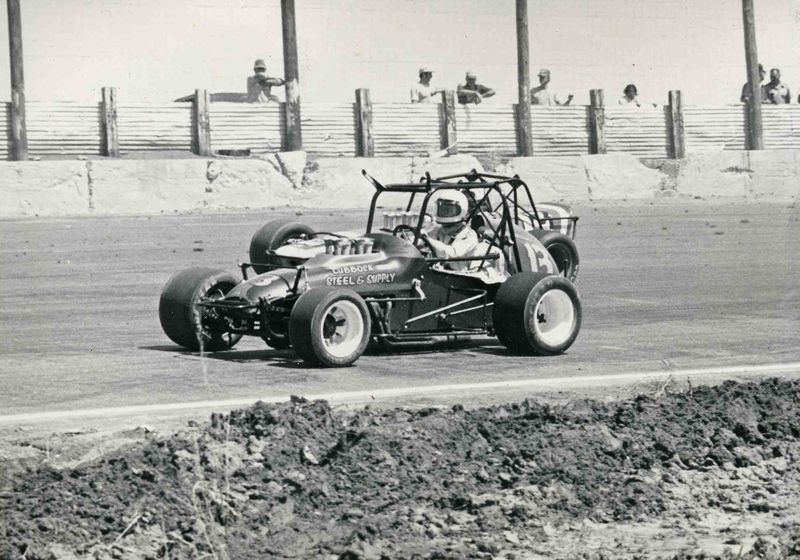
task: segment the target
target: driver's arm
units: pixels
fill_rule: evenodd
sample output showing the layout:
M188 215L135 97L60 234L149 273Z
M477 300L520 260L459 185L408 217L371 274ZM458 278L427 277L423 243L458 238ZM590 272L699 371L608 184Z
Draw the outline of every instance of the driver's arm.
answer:
M470 256L479 243L477 235L471 228L467 228L458 233L450 244L439 241L432 237L427 238L436 252L436 256L440 258L450 258Z
M437 240L435 238L426 236L428 241L434 250L436 254L434 255L438 258L452 258L456 256L455 248L451 245Z

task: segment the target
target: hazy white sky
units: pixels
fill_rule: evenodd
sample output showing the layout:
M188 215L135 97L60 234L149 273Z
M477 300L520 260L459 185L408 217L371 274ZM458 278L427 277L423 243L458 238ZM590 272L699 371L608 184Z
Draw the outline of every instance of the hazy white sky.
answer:
M27 98L33 100L97 100L103 85L118 86L122 101L171 100L203 86L213 92L243 91L255 57L266 58L270 75L282 75L280 0L21 0ZM588 103L588 89L605 88L607 100L617 98L627 83L636 83L643 98L665 103L668 89L682 89L688 104L736 103L745 77L741 0L529 0L532 79L541 66L551 69L556 90L575 93L577 103ZM479 81L499 90L493 103L516 101L515 0L296 0L302 100L352 102L355 87L370 87L373 101L406 101L420 65L431 65L436 71L433 82L454 88L468 68L478 72ZM779 66L795 100L800 92L800 0L755 0L759 56L766 67ZM0 41L0 99L9 100L8 41ZM7 31L6 10L1 9L0 26Z

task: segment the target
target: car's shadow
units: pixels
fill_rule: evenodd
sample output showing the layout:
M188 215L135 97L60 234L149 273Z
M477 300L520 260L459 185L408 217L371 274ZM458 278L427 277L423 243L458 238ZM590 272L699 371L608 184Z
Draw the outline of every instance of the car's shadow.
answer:
M293 369L306 367L294 354L292 350L278 350L266 347L261 350L238 350L234 349L223 351L202 353L203 358L235 363L246 363L261 362L273 366ZM194 358L201 358L201 353L175 345L148 345L139 347L140 349L167 352Z
M371 343L365 352L363 356L388 357L395 355L434 355L444 353L476 353L495 356L512 356L510 352L496 340L466 340L411 343L395 346L388 346L376 343ZM259 350L238 350L234 349L202 354L206 358L225 362L238 363L246 363L261 362L271 366L292 369L305 369L311 367L303 363L294 353L291 349L281 350L266 348ZM139 347L140 349L167 352L190 357L201 357L199 352L186 349L176 345L148 345Z

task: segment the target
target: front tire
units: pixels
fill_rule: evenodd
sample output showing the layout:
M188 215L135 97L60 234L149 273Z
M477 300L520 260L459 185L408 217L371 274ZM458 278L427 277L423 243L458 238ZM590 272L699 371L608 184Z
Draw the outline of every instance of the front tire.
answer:
M270 270L269 265L276 264L268 257L267 252L279 248L289 240L305 237L314 233L312 228L301 223L283 219L268 221L254 234L250 242L249 255L251 263L257 263L252 267L258 275Z
M512 276L498 289L493 308L493 321L495 332L502 343L512 352L541 355L556 355L564 352L574 343L579 331L582 318L581 303L574 285L567 279L558 275L529 272L522 272Z
M241 335L230 333L221 322L215 319L212 314L197 306L198 301L205 297L221 298L240 282L237 277L225 271L202 267L193 267L173 275L162 290L159 305L159 317L163 332L174 342L185 348L196 351L201 349L211 352L230 349L240 340Z
M371 319L366 303L356 292L344 289L314 288L302 294L295 304L290 315L289 330L289 338L298 356L309 364L327 367L339 367L351 365L363 354L371 337Z

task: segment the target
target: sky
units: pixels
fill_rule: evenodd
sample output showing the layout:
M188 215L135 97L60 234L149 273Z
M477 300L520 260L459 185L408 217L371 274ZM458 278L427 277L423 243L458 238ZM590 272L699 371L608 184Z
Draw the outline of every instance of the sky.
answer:
M169 101L203 87L213 92L243 91L255 58L266 58L269 75L283 76L280 0L21 0L26 93L28 100L98 101L101 86L117 86L120 102ZM740 0L528 0L532 81L540 67L550 68L555 91L575 94L575 103L587 104L589 89L604 88L607 101L621 96L626 83L636 83L642 100L665 103L669 89L681 89L688 105L716 105L736 103L746 77ZM512 103L517 99L515 0L295 0L300 68L301 100L320 102L353 102L355 88L370 87L373 102L406 102L420 66L434 67L434 83L454 89L468 69L478 73L478 81L498 90L492 103ZM759 57L766 67L779 67L795 103L800 90L800 0L754 0ZM0 41L0 101L10 99L8 40ZM7 10L0 10L0 28L7 33Z

